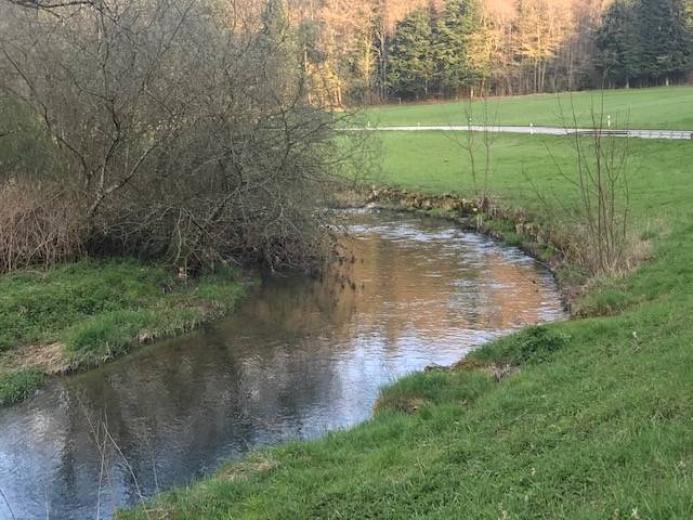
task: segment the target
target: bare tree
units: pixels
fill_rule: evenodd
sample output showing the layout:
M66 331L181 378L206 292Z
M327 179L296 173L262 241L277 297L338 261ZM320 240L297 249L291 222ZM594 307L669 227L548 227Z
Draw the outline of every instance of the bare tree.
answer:
M558 245L564 254L591 274L611 274L628 270L632 259L631 254L629 167L630 151L626 120L619 126L604 110L603 90L599 100L591 109L592 129L586 131L580 130L572 97L570 101L570 111L562 114L565 128L572 134L575 165L574 169L565 169L547 146L548 152L560 177L575 189L571 196L542 193L535 185L534 190L544 210L544 218L549 228L563 227L555 236L554 245ZM526 175L528 182L532 183L530 176Z
M466 107L465 114L468 126L464 147L469 157L471 173L475 192L481 207L484 211L488 209L490 202L489 184L493 168L493 145L496 138L492 128L496 123L496 117L491 112L487 96L482 92L483 97L480 101L476 102L470 97ZM476 106L480 106L480 110L475 110ZM481 153L480 161L477 157Z
M17 0L4 0L10 3L21 7L28 8L50 10L63 8L66 7L70 7L86 5L93 6L95 5L95 0Z
M102 0L61 6L51 3L51 14L1 5L8 26L0 41L0 90L38 117L61 166L42 180L78 199L85 251L100 254L130 254L166 258L185 269L199 269L222 261L259 261L273 268L307 266L318 258L323 238L320 190L337 164L332 134L335 117L307 103L306 80L293 36L280 10L267 7L253 23L227 25L229 13L224 6L211 0L148 0L134 1Z
M627 266L628 254L630 195L628 177L629 137L614 135L620 131L611 129L604 107L604 92L602 91L598 107L592 109L592 124L595 131L591 132L591 142L587 143L577 130L574 141L577 160L576 179L579 196L578 214L585 231L590 251L588 255L595 255L598 264L592 268L600 272L609 273L622 270ZM573 105L573 129L578 127Z

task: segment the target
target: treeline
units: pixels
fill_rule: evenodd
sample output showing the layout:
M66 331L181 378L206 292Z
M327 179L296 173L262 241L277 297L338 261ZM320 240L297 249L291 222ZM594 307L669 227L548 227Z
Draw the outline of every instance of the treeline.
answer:
M250 2L246 9L236 10L238 3L209 0L112 0L57 2L0 0L0 273L36 264L51 264L90 255L129 255L166 261L186 271L198 271L231 262L259 262L271 268L307 268L318 259L325 234L320 201L328 175L341 165L332 134L336 117L308 102L307 81L282 1Z
M311 81L314 101L323 105L342 106L351 103L376 103L385 101L464 96L477 92L493 95L508 95L616 86L653 85L685 80L692 70L693 38L693 0L392 0L360 0L353 2L338 0L289 0L289 8L303 54L302 59Z
M596 38L598 50L594 64L611 86L629 87L634 84L644 86L664 84L685 79L693 69L693 1L685 0L617 0L605 10Z

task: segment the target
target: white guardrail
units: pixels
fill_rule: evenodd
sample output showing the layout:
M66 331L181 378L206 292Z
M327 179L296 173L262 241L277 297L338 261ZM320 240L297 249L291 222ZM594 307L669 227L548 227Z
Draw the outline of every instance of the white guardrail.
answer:
M344 130L349 131L415 132L420 131L459 132L467 131L501 133L508 133L564 136L573 135L594 135L599 133L603 135L644 139L681 140L693 140L693 131L663 130L621 130L605 129L599 130L586 128L574 129L567 129L554 127L520 126L488 126L470 125L426 126L419 125L415 126L398 126L350 128Z

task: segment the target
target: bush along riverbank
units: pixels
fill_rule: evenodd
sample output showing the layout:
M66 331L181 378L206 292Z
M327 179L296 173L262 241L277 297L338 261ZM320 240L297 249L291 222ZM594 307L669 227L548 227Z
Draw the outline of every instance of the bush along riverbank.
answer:
M188 279L159 264L143 264L133 260L86 260L43 271L26 271L0 276L0 405L12 404L27 398L50 377L101 364L126 353L135 346L189 331L232 310L245 293L245 285L239 272L231 269L220 269L214 273Z

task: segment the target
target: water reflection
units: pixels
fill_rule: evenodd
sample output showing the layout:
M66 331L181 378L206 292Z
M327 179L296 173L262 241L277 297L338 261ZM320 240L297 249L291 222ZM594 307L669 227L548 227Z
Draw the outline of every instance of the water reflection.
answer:
M116 506L137 504L143 497L213 471L222 460L241 455L252 447L319 436L326 431L350 426L367 418L381 385L431 364L452 364L477 344L520 326L557 319L563 315L551 276L535 262L513 249L500 247L485 238L460 231L451 225L393 214L358 213L350 216L352 239L342 244L346 260L317 281L298 278L266 280L238 314L194 335L151 347L102 369L57 382L31 402L0 412L0 484L17 518L107 518ZM12 518L9 510L0 502L0 518Z

